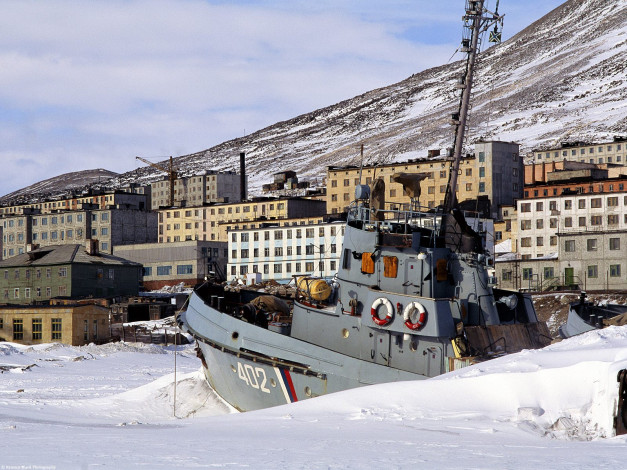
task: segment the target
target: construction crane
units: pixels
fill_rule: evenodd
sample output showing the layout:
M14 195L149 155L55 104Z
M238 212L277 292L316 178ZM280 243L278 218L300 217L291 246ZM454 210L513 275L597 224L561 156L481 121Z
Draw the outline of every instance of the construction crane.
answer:
M151 166L168 174L169 182L169 203L170 207L174 207L174 189L175 181L178 177L178 173L174 169L172 156L169 157L169 167L167 168L159 164L151 162L141 157L137 156L136 155L136 159L141 161Z

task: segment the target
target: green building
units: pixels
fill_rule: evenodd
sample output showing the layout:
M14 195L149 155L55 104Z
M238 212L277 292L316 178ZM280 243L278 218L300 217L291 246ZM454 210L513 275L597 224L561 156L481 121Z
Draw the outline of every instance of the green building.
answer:
M98 252L97 241L88 240L85 247L78 244L48 246L25 253L0 262L0 304L30 304L47 300L57 297L85 298L87 297L106 298L137 295L142 274L142 265L125 259Z

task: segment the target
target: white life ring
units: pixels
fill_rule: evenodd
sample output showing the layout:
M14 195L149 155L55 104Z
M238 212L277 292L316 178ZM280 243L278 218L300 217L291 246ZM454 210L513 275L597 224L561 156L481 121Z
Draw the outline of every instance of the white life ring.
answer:
M406 306L403 312L403 316L405 323L408 329L415 330L422 328L425 324L427 319L427 314L425 309L423 305L418 302L414 301ZM415 321L412 320L412 319L414 312L419 312Z
M391 322L393 318L394 310L392 305L390 301L386 298L380 297L373 302L371 309L371 314L373 322L380 326L386 326ZM380 318L377 313L377 308L383 304L387 311L385 318Z

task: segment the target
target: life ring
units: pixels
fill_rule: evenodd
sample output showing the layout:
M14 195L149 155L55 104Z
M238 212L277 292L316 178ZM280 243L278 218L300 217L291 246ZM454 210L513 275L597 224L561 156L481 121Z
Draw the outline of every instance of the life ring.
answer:
M392 305L390 301L386 298L380 297L373 302L371 309L371 314L373 322L380 326L386 326L392 321L393 317L394 310ZM377 311L378 307L383 304L386 308L387 312L385 317L382 319L378 316Z
M406 306L403 312L403 316L405 323L408 329L415 330L422 328L425 325L427 317L426 311L423 305L418 302L414 301ZM412 316L416 310L418 314L416 321L412 321Z

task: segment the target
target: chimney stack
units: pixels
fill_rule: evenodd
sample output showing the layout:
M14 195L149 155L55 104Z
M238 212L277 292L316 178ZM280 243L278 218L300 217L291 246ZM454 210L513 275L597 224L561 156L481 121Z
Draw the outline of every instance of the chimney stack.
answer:
M243 201L247 199L247 195L245 165L245 153L241 151L240 156L240 200Z
M86 246L85 246L87 254L95 256L99 256L99 243L97 239L86 239Z

